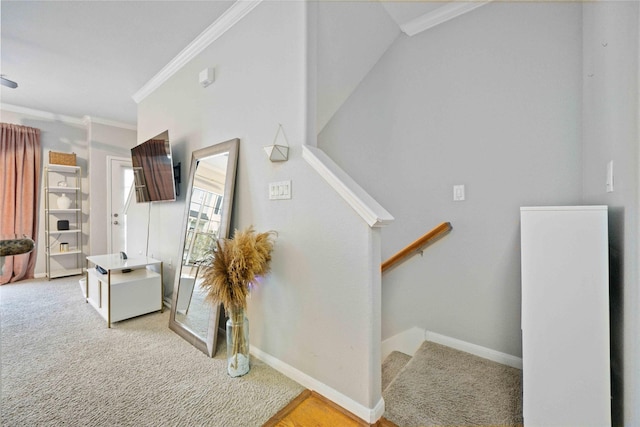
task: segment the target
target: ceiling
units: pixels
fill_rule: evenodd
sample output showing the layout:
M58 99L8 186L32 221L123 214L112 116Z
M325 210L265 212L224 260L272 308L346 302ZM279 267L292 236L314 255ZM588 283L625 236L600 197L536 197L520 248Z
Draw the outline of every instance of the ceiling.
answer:
M0 101L4 103L79 118L86 115L127 124L136 124L137 105L131 97L144 85L232 5L234 1L179 1L2 1L0 5L1 23L0 73L19 84L16 90L1 85Z
M2 0L0 4L1 39L0 44L0 73L20 86L15 90L0 85L0 103L79 118L86 116L132 125L137 122L137 106L132 96L137 92L230 7L235 1L218 0L198 1L185 0L155 1L146 0L42 1ZM426 1L381 2L388 14L399 26L421 15L429 14L446 3Z

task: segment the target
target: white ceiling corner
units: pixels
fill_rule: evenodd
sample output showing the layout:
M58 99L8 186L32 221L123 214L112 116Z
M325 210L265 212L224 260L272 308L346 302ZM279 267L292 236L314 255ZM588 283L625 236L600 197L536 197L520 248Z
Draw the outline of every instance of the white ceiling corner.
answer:
M118 1L112 0L64 1L33 0L29 1L2 1L0 17L1 44L0 57L2 72L19 84L17 89L0 86L0 95L3 109L20 109L26 114L55 117L59 120L82 122L82 117L89 116L94 124L102 122L121 127L134 127L137 120L137 106L132 96L161 69L231 7L251 6L255 1L217 0L213 1L173 0Z
M137 120L137 104L258 5L262 0L226 0L204 1L184 0L162 1L121 1L105 0L83 1L33 1L1 1L0 26L2 45L0 52L2 73L19 83L18 89L0 87L2 108L47 115L76 123L87 115L95 123L102 122L133 129ZM382 1L390 22L384 27L386 35L401 30L412 33L445 21L482 5L487 2L427 1ZM356 2L364 6L374 23L363 24L364 15L354 22L358 30L365 33L370 26L384 21L367 2ZM366 44L355 49L371 49Z
M136 103L139 103L170 78L174 74L232 27L259 4L263 1L261 0L236 0L232 6L228 9L212 24L206 29L188 45L175 57L157 74L153 77L139 90L132 97Z

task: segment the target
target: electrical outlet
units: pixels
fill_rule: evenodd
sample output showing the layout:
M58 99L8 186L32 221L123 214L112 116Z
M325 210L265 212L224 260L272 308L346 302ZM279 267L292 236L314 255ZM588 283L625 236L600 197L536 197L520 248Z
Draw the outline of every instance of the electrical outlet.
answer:
M454 185L453 188L453 200L456 201L464 201L465 199L465 186L463 185Z
M614 190L614 177L613 164L613 160L612 160L607 163L606 188L606 192L613 192Z

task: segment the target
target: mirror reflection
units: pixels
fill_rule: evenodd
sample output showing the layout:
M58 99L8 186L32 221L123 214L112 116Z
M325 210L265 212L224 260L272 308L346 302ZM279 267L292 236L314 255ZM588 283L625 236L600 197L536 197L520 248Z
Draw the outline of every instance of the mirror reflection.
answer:
M194 152L192 159L189 184L187 191L186 207L182 243L182 264L176 276L170 322L170 328L178 333L210 356L215 352L218 325L219 307L215 307L205 300L206 293L202 288L202 263L218 238L228 237L237 157L238 140L236 139Z
M199 266L203 261L207 252L215 243L219 236L221 219L221 214L228 159L229 153L224 153L201 159L197 164L192 187L187 222L187 231L182 260L182 273L180 277L178 300L176 310L176 321L185 325L199 336L206 336L211 309L211 305L205 301L205 292L201 287L202 279L199 275Z

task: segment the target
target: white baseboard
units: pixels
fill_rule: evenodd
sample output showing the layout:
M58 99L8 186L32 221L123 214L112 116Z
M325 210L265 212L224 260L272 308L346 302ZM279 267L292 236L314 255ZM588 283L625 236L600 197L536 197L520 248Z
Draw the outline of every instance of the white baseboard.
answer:
M519 369L522 369L522 358L514 356L474 344L425 330L425 340L444 345L462 351L505 365Z
M417 327L414 327L387 339L382 342L382 361L393 351L399 351L412 356L415 352L425 340L441 344L462 351L518 369L522 369L522 358L514 356L460 340L422 329Z
M250 347L250 353L257 358L265 363L306 388L315 391L370 424L373 424L381 418L385 409L384 401L381 397L377 404L372 408L368 408L325 384L252 345Z
M417 327L414 327L391 337L386 340L382 341L381 358L384 361L389 354L394 351L398 351L408 355L413 356L425 339L425 330Z

